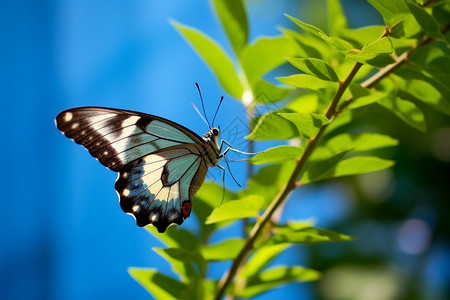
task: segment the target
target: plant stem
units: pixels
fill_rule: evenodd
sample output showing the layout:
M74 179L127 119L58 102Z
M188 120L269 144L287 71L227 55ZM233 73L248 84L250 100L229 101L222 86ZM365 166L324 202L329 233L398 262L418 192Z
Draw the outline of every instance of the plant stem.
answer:
M218 285L218 291L214 299L219 300L224 294L227 287L231 282L236 274L239 267L253 247L255 241L263 230L266 224L270 221L271 217L279 206L296 187L296 179L304 167L308 159L327 126L325 124L313 138L309 140L304 152L300 159L297 160L296 166L287 183L282 188L279 193L271 203L262 216L256 223L250 233L248 239L236 258L235 258L229 271L223 276ZM334 115L336 106L344 92L362 65L361 63L356 63L344 81L340 83L338 88L329 106L323 114L328 118Z
M308 159L312 153L318 141L325 131L328 125L324 125L313 138L309 140L304 152L300 159L297 159L295 168L286 184L282 188L279 193L271 203L264 213L262 217L258 219L250 233L248 238L244 246L234 260L230 269L221 279L218 285L217 293L214 299L220 300L235 276L240 266L244 261L248 254L253 248L254 243L261 233L266 225L270 220L274 213L281 204L294 189L302 183L295 181L303 169ZM422 40L398 57L395 63L389 65L382 69L373 76L361 84L363 87L370 88L377 84L381 80L396 70L407 61L412 52L419 47L428 44L434 40L426 35ZM337 114L348 106L354 98L350 97L336 109L341 97L363 64L357 62L343 82L339 82L339 86L333 98L323 115L329 119L333 118ZM388 27L380 38L387 36L390 32ZM447 26L445 32L449 26Z

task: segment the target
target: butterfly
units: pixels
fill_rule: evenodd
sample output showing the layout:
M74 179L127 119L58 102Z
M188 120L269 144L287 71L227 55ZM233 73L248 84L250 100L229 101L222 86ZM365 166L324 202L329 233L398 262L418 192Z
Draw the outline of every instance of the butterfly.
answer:
M155 226L160 233L165 232L168 226L174 224L180 225L190 216L193 197L203 183L209 167L219 167L224 171L223 167L218 164L219 160L230 150L241 152L231 147L229 143L223 140L218 144L220 128L210 126L209 131L202 137L185 127L172 121L153 115L127 110L99 107L79 107L63 111L56 116L55 122L58 129L67 137L86 148L100 163L109 169L118 173L118 177L115 183L115 188L118 194L122 211L135 217L137 225L141 227L151 224ZM227 149L221 153L224 143L228 145Z

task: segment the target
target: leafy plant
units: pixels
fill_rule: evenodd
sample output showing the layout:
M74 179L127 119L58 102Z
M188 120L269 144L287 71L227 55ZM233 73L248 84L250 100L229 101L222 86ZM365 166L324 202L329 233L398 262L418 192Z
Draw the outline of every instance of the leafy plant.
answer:
M392 114L417 131L426 131L426 120L422 107L428 106L450 116L450 53L448 49L450 38L450 5L448 1L369 0L370 4L382 15L386 25L350 29L338 0L328 0L330 33L286 14L296 29L281 28L283 35L269 38L261 37L250 44L246 11L242 0L213 0L212 4L231 44L234 61L214 40L198 30L175 21L171 23L191 45L210 68L225 91L243 104L248 113L251 132L247 138L253 141L280 140L292 140L291 145L283 145L268 149L247 160L252 164L271 164L261 167L255 175L249 166L248 187L238 193L226 191L223 204L219 206L222 187L211 183L204 183L194 211L201 224L199 232L193 233L181 228L171 227L162 235L149 226L148 231L163 242L168 248L154 250L170 263L178 278L172 278L155 270L130 268L130 274L158 299L220 299L225 295L250 298L285 283L318 280L320 272L305 267L281 265L265 268L275 257L292 245L349 241L354 237L313 227L312 221L297 221L281 224L275 213L288 199L293 190L307 184L327 179L376 171L391 167L395 162L381 155L379 149L396 146L398 141L390 136L375 132L352 128L350 124L371 121L362 119L362 113L381 107L385 114ZM246 236L239 238L228 239L216 244L209 243L211 235L230 223L245 219ZM287 86L282 87L264 78L270 71L287 62L297 69L297 73L276 79ZM220 278L208 278L208 265L213 262L231 260L231 268ZM256 111L266 111L259 116Z

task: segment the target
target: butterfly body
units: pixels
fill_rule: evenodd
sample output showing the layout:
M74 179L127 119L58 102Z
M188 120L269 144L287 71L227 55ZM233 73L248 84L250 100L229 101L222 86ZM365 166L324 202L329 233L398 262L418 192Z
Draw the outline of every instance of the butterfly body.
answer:
M165 231L169 225L176 224L181 225L186 218L190 216L192 199L204 181L208 168L217 166L219 161L224 156L220 152L222 147L217 143L220 132L218 128L212 128L202 137L188 129L174 122L160 117L132 111L98 107L81 107L62 111L55 119L57 128L67 137L82 145L102 164L111 170L119 173L115 185L123 211L134 216L138 226L153 225L161 232Z

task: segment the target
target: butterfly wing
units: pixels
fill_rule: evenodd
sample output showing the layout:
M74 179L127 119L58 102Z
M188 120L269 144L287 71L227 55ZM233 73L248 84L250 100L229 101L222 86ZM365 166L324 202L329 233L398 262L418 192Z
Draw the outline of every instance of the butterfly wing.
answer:
M190 215L192 198L205 179L208 167L204 160L205 142L201 137L188 129L174 122L155 116L131 111L96 107L80 107L61 112L56 118L56 126L64 135L87 148L92 156L96 158L106 167L120 173L115 185L119 196L122 209L135 217L138 226L153 224L160 232L164 232L169 225L174 223L179 225Z
M175 146L143 157L128 164L122 168L115 185L116 190L119 196L122 209L135 217L137 225L142 227L148 224L154 225L160 232L164 232L169 225L174 223L180 225L190 214L192 197L204 181L208 168L202 158L201 149L196 145Z
M188 144L195 144L204 145L204 139L188 129L172 121L155 116L131 111L97 107L82 107L66 110L56 116L56 126L64 135L87 148L92 156L96 158L106 167L117 172L125 165L139 158L165 148L177 145Z

